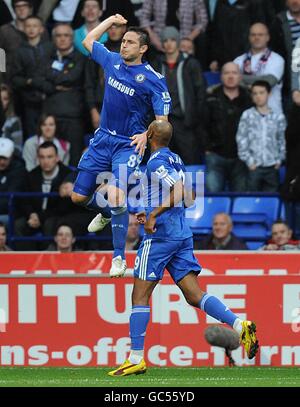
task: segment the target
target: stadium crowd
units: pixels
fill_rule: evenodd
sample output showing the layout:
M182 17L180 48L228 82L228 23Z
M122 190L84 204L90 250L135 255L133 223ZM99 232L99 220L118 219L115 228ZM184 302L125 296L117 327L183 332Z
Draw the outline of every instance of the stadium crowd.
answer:
M75 236L86 235L86 227L94 215L72 204L70 197L76 174L76 167L82 154L99 123L104 90L104 75L102 69L90 59L82 43L85 36L105 18L118 12L128 20L128 25L138 25L148 30L152 44L146 57L154 69L165 76L172 101L172 110L168 118L173 126L172 150L180 155L186 165L205 165L205 187L207 192L214 193L225 191L241 193L252 192L279 193L284 203L293 203L299 214L296 220L300 223L300 139L298 135L300 124L300 0L54 0L0 0L0 47L6 54L6 69L0 72L1 99L0 114L0 251L9 250L6 241L7 227L11 228L8 211L10 199L6 192L56 192L57 196L19 198L15 200L13 232L17 237L56 236L49 250L70 251L80 247L86 249L111 249L110 240L91 240L80 245ZM195 246L201 249L248 249L232 232L232 220L228 214L220 213L214 217L211 235ZM278 222L272 226L272 239L263 246L262 250L300 249L299 242L292 240L292 232L287 224ZM110 51L119 52L126 26L113 26L99 39ZM46 250L50 242L27 240L14 243L15 250ZM126 249L137 249L140 238L135 219L131 216ZM100 233L111 237L110 226ZM279 174L284 172L284 179L280 180ZM277 238L281 233L286 239Z

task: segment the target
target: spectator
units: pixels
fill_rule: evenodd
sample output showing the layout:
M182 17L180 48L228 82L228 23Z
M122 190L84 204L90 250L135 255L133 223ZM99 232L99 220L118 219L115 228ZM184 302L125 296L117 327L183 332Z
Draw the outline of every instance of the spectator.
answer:
M72 228L68 225L64 223L59 226L58 227L54 237L54 243L50 244L47 249L47 251L57 251L62 253L66 253L74 251L74 246L76 241Z
M4 49L6 53L6 61L7 67L6 72L9 73L11 72L11 64L13 56L14 51L18 49L22 45L26 39L24 32L24 23L27 18L32 14L32 2L29 0L13 0L12 5L16 16L15 20L0 27L0 48ZM48 33L44 32L42 37L43 41L48 40ZM6 82L10 79L6 75L4 78Z
M98 25L100 24L100 18L104 11L100 8L100 4L98 0L85 0L84 3L82 13L85 23L80 27L74 31L74 45L76 49L84 55L88 56L89 54L85 47L82 45L82 41L85 39L86 35ZM106 41L108 37L106 33L99 38L98 42L102 43Z
M179 46L180 52L187 54L185 55L190 55L194 56L195 54L195 48L194 43L190 38L186 37L185 37L180 40L180 44Z
M238 153L239 157L247 166L249 171L248 178L248 191L277 192L279 185L279 169L281 164L285 158L285 135L286 121L283 113L276 113L271 110L268 105L268 99L271 89L269 83L264 81L258 81L253 83L251 88L253 101L255 106L247 110L242 114L237 133L236 138L238 146Z
M60 197L45 197L43 198L29 198L22 200L19 209L21 216L15 221L15 234L18 236L31 236L41 231L45 236L53 235L55 227L57 223L57 208L60 203ZM42 192L47 193L54 192L58 192L60 186L64 179L71 171L59 161L57 147L51 142L46 141L38 147L38 154L39 166L28 173L25 191L30 192ZM36 250L39 246L33 241L31 242L21 242L16 244L19 250Z
M272 226L272 237L270 241L260 249L263 250L300 250L300 241L296 240L292 240L292 231L286 223L281 220L277 220L279 221L274 222Z
M37 154L38 150L38 146L42 144L47 141L49 142L53 142L57 148L60 161L67 166L69 164L70 156L70 143L62 139L56 137L56 118L51 115L43 114L40 118L38 126L38 133L34 136L29 138L25 143L23 149L23 158L25 161L27 171L30 171L35 168L38 164L38 158Z
M161 41L161 34L166 26L174 26L180 31L180 38L187 37L194 41L199 35L205 31L208 21L206 7L203 0L177 0L171 2L167 0L148 0L143 3L140 22L141 27L145 28L149 33L151 42L158 51L164 51L162 42ZM194 25L194 15L196 21ZM153 17L153 21L151 21L152 15Z
M11 90L10 90L9 86L3 84L0 88L1 96L1 103L5 116L5 120L1 128L1 136L9 139L13 141L14 143L15 154L21 155L23 143L23 138L22 125L20 119L15 115L13 102Z
M126 251L133 250L137 250L139 247L141 240L139 232L139 224L135 215L133 214L129 214L129 222L125 249Z
M173 127L173 134L170 148L180 155L185 164L195 164L200 162L200 154L197 147L200 145L200 133L199 129L200 121L205 94L205 81L202 74L199 62L192 56L184 56L179 50L179 31L174 27L166 27L161 34L162 42L164 50L164 54L157 62L156 70L165 76L172 101L172 109L169 116L169 120Z
M207 94L206 102L204 105L204 118L206 161L206 187L209 192L219 192L224 191L227 181L229 182L229 190L239 192L246 191L247 168L243 162L239 160L237 155L236 134L239 122L242 112L251 106L251 100L247 90L240 86L241 76L238 65L231 63L226 63L222 69L221 75L222 85L217 87L211 92Z
M271 23L275 15L274 9L271 0L218 0L214 15L214 19L211 28L210 48L211 52L211 60L210 69L217 72L221 66L227 62L231 61L243 53L248 46L248 34L250 26L256 22L262 22L268 25Z
M7 232L5 224L2 222L0 222L0 252L12 251L12 249L8 246L6 245L7 237Z
M56 116L58 132L60 137L70 142L71 146L70 157L70 164L76 166L81 156L83 148L83 136L84 132L83 127L83 81L85 60L83 56L73 48L73 30L69 24L59 24L52 31L55 47L54 51L47 60L46 73L46 79L43 84L44 90L47 96L43 107L43 112Z
M10 139L4 138L0 138L0 193L15 192L19 192L23 190L26 176L26 172L23 160L16 156L14 156L14 143ZM9 198L1 196L0 199L0 221L7 225L8 221L8 212Z
M231 219L229 215L225 213L219 213L214 216L212 228L212 233L196 244L197 248L201 250L247 250L246 244L235 236L232 232L233 225Z
M291 74L290 70L292 59L292 51L298 38L300 38L300 0L286 0L287 10L280 12L276 17L271 28L271 48L285 59L285 70L283 88L283 93L285 104L289 108L291 104L292 97L291 92Z
M44 31L43 23L38 17L32 16L26 19L24 23L24 30L27 40L24 45L17 49L12 62L11 79L12 85L14 89L20 96L24 114L24 127L25 139L35 134L39 117L42 109L42 103L44 99L44 94L41 90L45 76L45 72L46 56L52 48L52 44L42 42L41 38Z
M239 66L243 75L242 84L246 86L251 86L256 80L263 80L268 82L272 89L268 102L271 109L276 113L282 113L282 98L281 94L282 88L282 80L284 72L284 59L278 54L272 51L268 47L268 43L270 39L268 28L265 24L259 23L255 23L250 28L249 38L250 46L250 51L236 58L234 62Z
M81 1L79 0L43 0L39 8L38 12L38 16L43 20L46 25L47 22L50 27L58 23L67 23L71 24L71 22L78 20L78 14L80 13L80 9Z
M95 63L91 58L86 61L85 72L85 93L86 103L88 107L90 114L92 129L94 131L99 127L100 117L99 111L101 111L102 103L104 95L104 72L101 66ZM126 25L117 26L113 25L107 30L108 38L104 44L107 49L113 52L120 52L121 43L123 36L126 31Z

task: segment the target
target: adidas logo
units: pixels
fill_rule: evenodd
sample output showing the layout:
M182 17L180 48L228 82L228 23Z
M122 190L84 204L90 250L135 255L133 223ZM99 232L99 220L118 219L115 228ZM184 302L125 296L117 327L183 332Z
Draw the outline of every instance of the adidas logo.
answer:
M153 272L151 273L150 273L148 277L151 278L156 278L156 276L154 272Z
M120 63L119 65L114 65L114 69L115 67L118 71L120 67Z

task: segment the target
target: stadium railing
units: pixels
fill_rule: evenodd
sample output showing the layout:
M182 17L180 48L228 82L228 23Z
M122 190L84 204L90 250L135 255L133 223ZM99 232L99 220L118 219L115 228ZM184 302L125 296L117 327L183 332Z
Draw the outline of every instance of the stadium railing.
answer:
M205 194L205 198L214 197L222 197L230 200L230 206L228 206L228 214L233 215L234 225L234 231L238 231L238 235L245 240L250 241L259 241L270 236L270 231L267 229L265 234L254 235L256 233L251 233L243 235L243 225L245 231L251 231L251 226L249 229L249 224L257 225L259 230L264 222L263 214L254 213L248 212L249 218L247 220L247 210L242 213L240 217L233 211L234 207L235 199L244 197L251 198L274 198L279 201L278 211L276 213L273 211L272 219L269 219L269 225L284 213L283 209L284 205L280 199L279 193L237 193L225 191L225 192L212 194L208 193ZM21 237L14 234L15 212L15 204L17 199L34 198L58 197L58 193L26 192L14 192L10 193L0 193L0 197L8 197L8 211L9 219L7 240L9 244L14 244L14 242L27 241L52 241L54 236L43 236L40 232L32 236ZM82 236L76 236L76 241L106 241L111 239L111 236L103 234L100 235L89 233ZM195 231L195 239L203 238L203 234ZM198 230L201 229L201 217L199 220ZM206 234L210 232L209 228L206 227L204 233ZM210 209L210 216L214 216L214 211ZM218 205L216 208L216 213L220 210ZM291 220L295 222L295 218ZM260 222L260 217L263 221Z

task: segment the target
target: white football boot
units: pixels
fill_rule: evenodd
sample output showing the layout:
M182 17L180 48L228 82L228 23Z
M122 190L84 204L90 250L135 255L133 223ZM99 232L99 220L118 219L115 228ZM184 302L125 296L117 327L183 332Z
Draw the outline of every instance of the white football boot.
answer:
M122 259L122 258L120 255L112 259L112 265L109 273L110 275L110 277L121 277L125 274L127 266L126 263L126 261Z
M111 222L111 218L104 218L100 212L90 223L88 226L88 232L97 232L103 230L106 225Z

